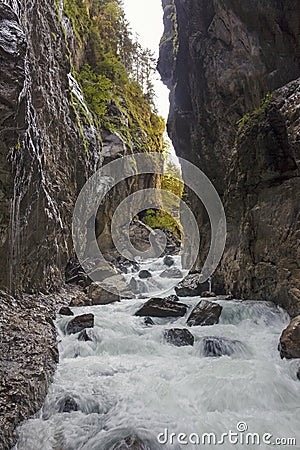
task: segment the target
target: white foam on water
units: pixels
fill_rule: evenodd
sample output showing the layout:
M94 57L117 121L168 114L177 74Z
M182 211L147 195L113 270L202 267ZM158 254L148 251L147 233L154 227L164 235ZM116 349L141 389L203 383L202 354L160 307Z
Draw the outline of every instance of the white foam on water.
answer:
M183 445L158 445L157 435L167 429L171 433L216 433L219 437L230 430L236 431L237 422L247 422L249 432L269 433L276 437L295 437L298 441L298 446L284 448L300 448L299 422L300 416L300 385L295 375L296 361L281 360L277 348L280 334L289 322L287 314L279 308L266 302L245 301L227 301L215 298L223 307L220 323L212 326L188 328L196 338L194 347L175 347L163 341L163 331L167 328L185 328L187 316L176 319L153 318L155 325L151 327L144 326L144 318L133 315L145 301L136 299L103 306L73 308L75 315L92 312L95 316L95 328L89 332L94 342L79 342L76 335L65 336L62 331L71 318L58 319L60 361L56 375L43 408L36 417L25 422L19 429L20 436L15 450L108 450L113 448L114 439L135 432L147 443L146 449L193 449L201 447L193 444ZM206 336L215 336L236 340L242 343L231 356L206 357L200 352L201 339ZM58 412L64 396L71 396L77 403L78 411ZM270 448L267 444L246 446L227 443L219 447L226 450L248 448L252 450ZM179 299L189 305L189 311L198 303L199 297ZM209 449L215 446L200 446Z

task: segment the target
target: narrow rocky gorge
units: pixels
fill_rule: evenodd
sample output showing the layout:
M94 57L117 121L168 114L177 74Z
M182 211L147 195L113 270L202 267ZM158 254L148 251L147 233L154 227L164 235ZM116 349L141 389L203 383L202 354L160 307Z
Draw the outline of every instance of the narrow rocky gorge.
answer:
M0 449L31 450L130 450L181 449L180 442L162 444L156 437L166 429L174 433L226 432L245 417L250 431L295 438L298 443L300 358L300 227L299 196L300 130L299 1L267 0L162 0L165 30L161 43L158 69L171 94L168 131L178 155L192 162L204 172L214 184L224 204L228 226L226 248L220 265L209 283L200 283L200 272L210 244L210 223L204 207L189 189L184 193L198 222L201 246L198 259L190 275L185 274L180 261L180 232L161 227L166 234L167 249L158 261L132 262L117 254L111 234L111 221L116 207L129 195L141 189L162 189L162 175L150 174L129 177L113 189L91 219L99 247L107 257L107 264L93 267L112 286L119 274L128 288L127 295L107 292L101 283L91 282L75 256L72 238L72 216L76 200L87 179L101 167L124 156L163 151L164 121L155 113L150 96L131 79L132 49L118 1L52 0L4 0L0 5L0 194ZM133 244L142 252L149 247L149 236L154 232L136 215L128 231ZM163 286L165 295L150 295L147 286ZM281 425L274 424L274 412ZM159 193L155 201L163 205ZM189 441L187 450L196 447Z
M58 360L56 336L53 321L59 305L81 302L82 292L65 286L65 274L67 265L74 256L72 237L72 216L76 199L85 182L98 168L116 158L139 151L162 151L163 120L154 113L151 104L143 95L140 89L129 82L124 68L116 66L115 71L123 74L123 79L117 82L93 72L102 57L98 47L101 28L91 20L101 13L104 21L106 3L69 1L61 2L7 0L0 4L0 59L1 63L0 98L0 159L1 163L0 182L0 247L1 367L1 448L10 448L14 441L13 432L16 425L41 407ZM127 179L112 192L108 201L104 202L96 220L97 234L108 253L111 252L111 239L108 230L112 212L123 198L141 186L156 187L160 185L160 176L146 175L142 178ZM87 88L109 97L102 99L102 111ZM113 47L106 55L117 64Z

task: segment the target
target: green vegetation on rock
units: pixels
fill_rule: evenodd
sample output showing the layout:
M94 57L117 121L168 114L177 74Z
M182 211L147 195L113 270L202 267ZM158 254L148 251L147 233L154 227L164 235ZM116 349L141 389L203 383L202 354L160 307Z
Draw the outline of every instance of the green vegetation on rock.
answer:
M260 114L264 111L270 102L273 96L273 93L268 92L264 98L260 106L251 113L248 113L243 116L237 123L238 128L236 133L240 134L246 125L247 124L249 123L250 119L252 120L256 120Z
M72 73L81 87L85 101L93 116L95 124L99 131L105 129L111 132L118 132L124 140L131 151L163 151L163 134L165 127L164 120L156 114L153 99L153 86L151 80L152 73L155 69L155 61L150 49L143 49L132 37L130 29L123 10L121 0L64 0L63 7L63 14L69 18L77 42L75 50L75 55L71 53ZM77 115L84 120L85 111L78 111ZM73 98L73 102L80 110L80 106Z
M182 231L180 223L179 211L180 205L180 199L182 199L184 190L184 183L181 176L180 168L171 162L166 160L166 169L161 181L161 189L162 189L175 195L162 198L162 206L164 210L157 210L151 209L144 211L142 219L144 223L152 228L157 228L166 229L172 231L176 237L180 239Z

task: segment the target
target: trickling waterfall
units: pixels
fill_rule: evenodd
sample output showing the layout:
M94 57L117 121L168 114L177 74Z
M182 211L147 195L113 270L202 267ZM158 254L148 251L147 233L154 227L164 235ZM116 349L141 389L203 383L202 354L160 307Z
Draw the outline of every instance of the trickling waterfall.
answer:
M299 382L295 377L295 361L282 361L277 350L280 333L289 321L288 315L278 307L266 302L227 300L214 298L223 308L219 324L209 326L188 328L195 338L194 346L176 347L169 344L163 339L164 330L172 328L186 328L186 317L176 318L153 318L155 325L147 326L142 318L133 315L146 300L136 299L98 307L73 308L74 314L93 313L95 317L95 328L87 330L89 342L78 340L78 335L65 335L66 326L72 318L59 316L56 321L59 338L60 362L55 379L42 410L32 419L23 424L19 430L20 438L14 450L48 450L52 449L69 450L106 450L135 448L125 444L127 436L134 436L145 443L136 448L150 450L161 449L200 448L189 441L188 445L181 445L174 439L170 444L170 433L193 435L213 432L219 438L230 430L237 431L237 425L246 427L250 433L271 434L273 438L296 438L300 416L299 399ZM180 300L191 308L199 302L199 297L187 297ZM162 261L146 265L153 271L162 271ZM225 439L224 450L245 448L240 444L232 446ZM254 450L268 447L254 444L250 448ZM200 447L211 448L208 444Z

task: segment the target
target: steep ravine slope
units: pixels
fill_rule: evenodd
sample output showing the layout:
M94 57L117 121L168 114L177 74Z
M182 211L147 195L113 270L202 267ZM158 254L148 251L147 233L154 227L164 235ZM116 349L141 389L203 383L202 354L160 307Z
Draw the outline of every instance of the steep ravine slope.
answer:
M287 308L291 315L300 314L299 269L299 136L299 80L282 87L299 77L299 22L300 5L298 1L188 0L164 0L165 22L165 33L161 43L159 70L164 81L171 90L170 98L171 102L168 129L174 144L177 154L191 161L204 171L215 185L225 204L228 224L228 239L223 261L213 280L216 289L220 291L229 290L237 296L272 300ZM190 199L202 230L202 246L197 267L199 268L206 254L209 240L209 224L202 207L191 194Z
M0 449L10 448L13 442L13 431L17 424L33 413L41 406L57 362L56 338L53 320L58 306L81 294L74 289L64 288L66 266L73 253L71 233L72 213L77 196L88 177L99 167L117 157L139 151L162 151L163 120L153 113L151 104L136 82L131 82L125 67L118 63L115 48L110 49L107 71L117 62L118 82L93 72L102 56L97 45L100 37L106 48L112 47L109 35L105 41L99 35L103 19L115 37L114 29L101 9L112 3L106 1L96 2L28 0L6 0L0 4L0 259L0 409ZM137 189L141 179L119 187L102 207L101 219L98 227L100 233L110 220L111 212L129 190ZM99 90L102 81L103 95L93 106L89 94ZM148 187L154 187L160 182L157 177L150 176L145 181ZM115 7L112 16L117 24L121 9Z

